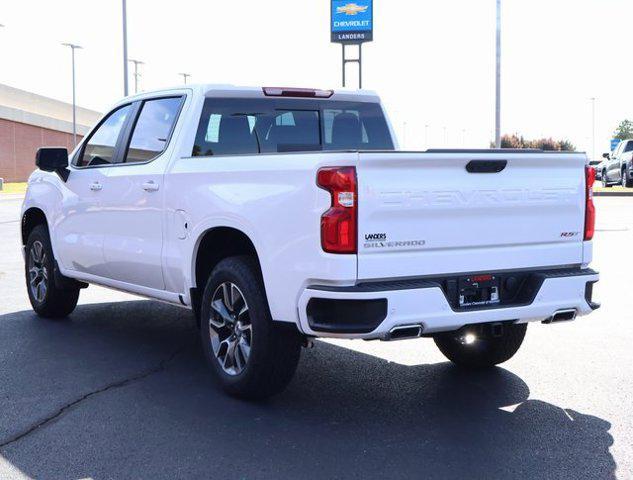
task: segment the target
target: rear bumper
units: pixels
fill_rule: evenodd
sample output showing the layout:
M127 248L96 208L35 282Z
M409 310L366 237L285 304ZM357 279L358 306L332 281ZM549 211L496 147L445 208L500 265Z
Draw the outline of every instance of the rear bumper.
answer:
M399 327L420 325L422 335L455 330L466 325L513 320L522 323L533 321L547 321L558 311L573 309L579 317L588 314L600 306L592 300L592 285L599 280L599 274L589 269L574 269L541 274L542 282L528 301L519 305L507 305L469 309L456 309L454 303L448 301L444 288L436 282L423 280L385 282L347 287L307 287L300 297L299 304L300 327L305 334L323 337L375 339L389 339L391 330Z

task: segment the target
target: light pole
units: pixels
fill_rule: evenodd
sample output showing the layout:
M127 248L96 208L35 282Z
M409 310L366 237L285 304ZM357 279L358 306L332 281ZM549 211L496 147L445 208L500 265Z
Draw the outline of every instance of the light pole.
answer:
M187 80L190 76L191 78L191 74L187 73L180 73L177 75L181 75L183 77L183 81L185 85L187 84Z
M407 140L407 122L405 121L403 121L403 148L407 148L405 147Z
M592 156L591 160L593 160L596 158L595 153L595 116L596 112L595 109L596 97L591 97L590 99L592 103Z
M144 65L143 61L132 59L128 59L129 62L134 64L134 71L133 75L135 80L134 86L135 84L135 93L138 93L138 80L141 74L138 71L138 65Z
M82 47L76 44L68 43L62 43L63 46L67 46L71 49L72 65L72 101L73 133L73 146L76 146L77 142L76 141L76 96L75 73L75 49L82 49Z
M501 93L501 0L496 0L496 88L495 111L495 144L496 148L501 148L501 99L500 97Z
M129 91L128 86L128 63L127 40L127 21L126 4L126 0L122 0L122 13L123 35L123 58L124 80L124 96L128 96Z
M427 124L425 124L425 146L428 150L429 144L429 125Z

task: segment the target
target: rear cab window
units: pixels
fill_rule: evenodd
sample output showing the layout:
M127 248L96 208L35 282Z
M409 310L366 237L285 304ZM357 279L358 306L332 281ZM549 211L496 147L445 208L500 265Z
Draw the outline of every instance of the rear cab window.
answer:
M348 150L393 150L394 146L389 129L380 104L371 102L358 102L325 100L276 98L245 99L207 98L204 104L191 156L204 156L219 155Z

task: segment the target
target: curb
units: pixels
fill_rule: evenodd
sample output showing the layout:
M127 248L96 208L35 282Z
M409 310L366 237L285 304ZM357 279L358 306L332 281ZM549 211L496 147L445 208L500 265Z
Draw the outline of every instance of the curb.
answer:
M0 202L4 200L10 200L23 199L25 195L22 193L0 193Z

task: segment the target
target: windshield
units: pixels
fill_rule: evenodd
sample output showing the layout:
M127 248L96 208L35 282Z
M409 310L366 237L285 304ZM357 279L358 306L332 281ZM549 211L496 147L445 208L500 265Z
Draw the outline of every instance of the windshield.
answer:
M271 99L227 99L207 98L205 102L198 128L192 156L268 153L273 152L297 152L339 150L394 150L394 145L381 107L378 103L356 102L343 102L326 100L277 98Z

